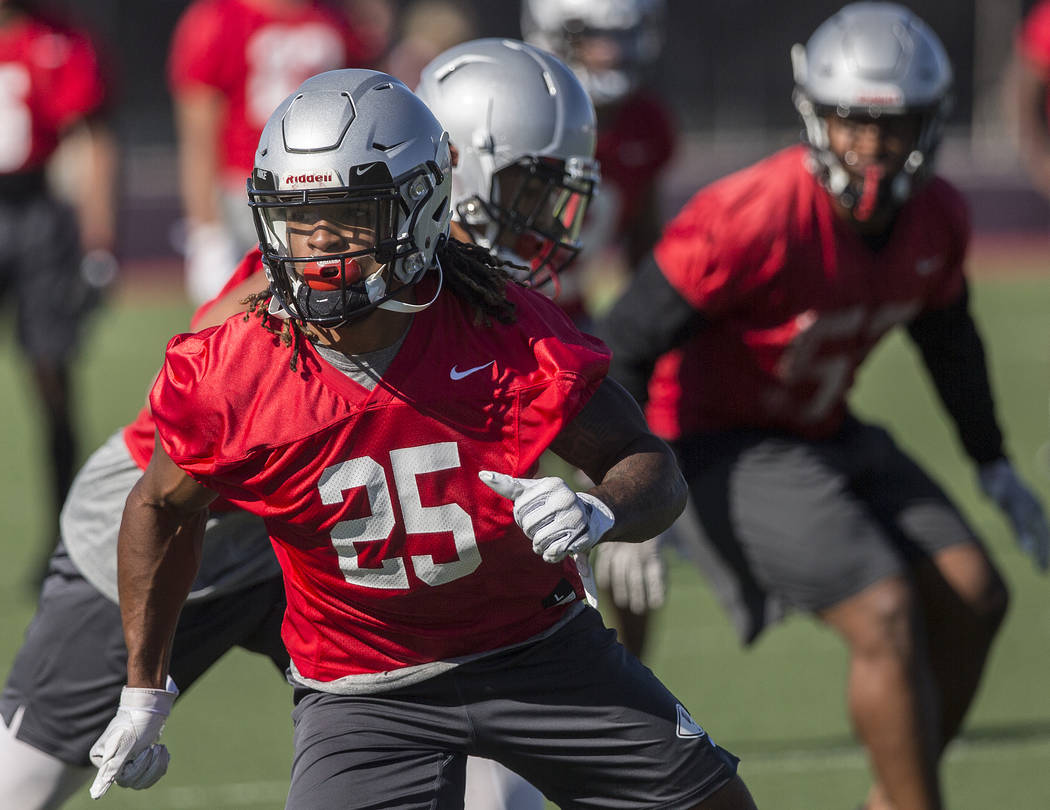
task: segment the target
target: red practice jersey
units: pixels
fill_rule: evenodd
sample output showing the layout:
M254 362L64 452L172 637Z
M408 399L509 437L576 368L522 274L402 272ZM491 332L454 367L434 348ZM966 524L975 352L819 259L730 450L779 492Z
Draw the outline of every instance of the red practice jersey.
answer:
M447 290L414 320L395 359L374 391L367 390L324 361L301 337L298 371L289 369L290 351L254 320L230 318L220 327L174 338L150 398L163 446L179 467L236 505L265 518L285 579L288 604L283 638L301 677L327 683L347 676L370 675L487 651L528 639L553 625L583 591L574 562L545 564L514 522L511 503L480 482L478 472L487 468L518 476L534 476L540 455L587 401L606 373L609 355L603 344L578 332L556 306L539 294L513 286L508 293L518 309L514 325L475 326L473 312ZM421 296L432 294L431 282L423 282Z
M56 149L63 129L102 108L106 99L105 84L92 43L86 35L58 23L32 16L27 16L0 30L0 175L39 170Z
M155 426L148 406L143 406L136 419L124 428L124 440L131 457L140 468L145 469L152 455L155 439ZM191 328L199 330L201 320L205 317L212 306L229 292L262 268L261 251L256 247L246 253L230 278L216 297L200 306L191 319ZM212 503L212 509L216 510L216 504Z
M1030 64L1040 71L1044 78L1050 81L1050 2L1044 0L1034 7L1025 18L1018 36L1017 47ZM1048 87L1047 101L1050 105L1050 87ZM1047 113L1050 115L1050 106Z
M884 334L926 310L940 308L957 300L965 288L963 265L971 228L962 195L940 177L927 182L901 209L888 243L875 253L848 224L835 215L829 195L808 170L805 146L786 149L699 192L667 227L653 255L670 284L709 322L693 339L659 359L650 382L647 415L654 431L669 440L695 432L741 427L784 430L813 439L831 434L840 424L846 412L846 396L861 362Z
M346 17L324 3L312 2L280 8L257 6L241 0L196 0L181 17L175 31L169 55L169 82L175 96L203 85L220 91L227 105L220 135L220 168L227 184L241 188L251 171L261 131L273 110L308 77L328 70L358 66L365 57L364 46L355 35Z
M630 222L639 216L639 206L647 204L647 192L657 181L660 173L670 160L675 147L676 137L672 116L661 100L650 92L640 90L627 98L610 113L608 122L603 122L597 133L595 158L600 162L602 181L601 194L616 194L619 207L616 223L616 233L622 232Z

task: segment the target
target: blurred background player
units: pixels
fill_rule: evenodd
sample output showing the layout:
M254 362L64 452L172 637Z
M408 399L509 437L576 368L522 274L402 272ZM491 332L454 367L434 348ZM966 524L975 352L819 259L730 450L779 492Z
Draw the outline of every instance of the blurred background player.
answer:
M126 654L117 599L117 533L125 499L153 454L154 426L147 407L142 409L136 421L113 434L87 461L77 475L61 514L61 541L51 557L36 611L0 695L0 807L16 810L52 810L60 806L94 775L88 752L115 713L126 677ZM179 621L173 648L171 674L182 694L232 647L237 646L268 656L283 676L289 660L279 634L285 601L280 573L262 520L227 507L213 510L205 537L201 567ZM202 307L193 319L192 328L201 329L243 309L245 295L267 287L258 250L253 250L237 268L223 297Z
M447 131L456 156L452 173L452 233L455 238L480 244L496 256L524 267L542 291L550 292L563 269L580 251L580 230L598 181L598 167L594 160L595 112L585 90L570 70L552 54L517 40L486 38L463 43L446 50L422 68L416 92ZM519 776L494 761L472 757L468 759L465 801L468 810L539 810L544 806L542 794Z
M587 90L596 108L598 129L595 156L601 168L601 191L590 208L582 239L586 246L575 269L563 279L556 301L585 329L591 322L587 299L601 286L604 291L622 284L624 277L656 243L663 220L659 198L660 180L674 153L677 136L673 116L652 75L664 41L664 0L523 0L520 26L525 40L557 55L569 65ZM651 613L664 603L667 573L660 549L663 537L639 544L606 544L595 552L595 575L615 619L623 644L638 656L644 652Z
M658 196L660 176L673 155L677 136L671 112L651 76L663 44L664 0L523 0L521 26L524 40L559 57L573 70L589 94L596 108L598 129L595 156L602 168L602 189L588 216L584 262L564 282L558 301L576 320L587 316L582 286L587 283L588 269L608 280L616 267L633 268L657 240L662 221Z
M90 36L24 0L0 0L0 289L16 301L18 341L30 364L34 388L40 400L49 464L52 515L57 515L74 474L77 450L71 369L86 317L99 300L99 292L114 278L116 152L107 121L107 86ZM71 171L67 180L73 206L50 189L46 172L60 145ZM35 585L39 582L58 533L57 525L49 526Z
M795 98L809 145L788 148L699 192L672 222L600 329L613 351L612 373L647 406L648 422L677 448L702 529L701 562L745 644L790 608L810 612L844 638L849 654L848 705L856 732L867 749L876 780L866 803L868 810L934 810L943 807L937 765L972 701L1007 603L1007 589L976 535L937 485L880 429L852 416L844 399L865 356L892 327L905 324L977 470L980 486L1006 513L1024 550L1045 570L1050 539L1041 507L1006 459L987 376L983 347L969 311L964 265L971 230L963 198L931 169L950 101L952 70L938 36L910 11L889 2L846 5L793 52Z
M446 128L457 156L453 172L452 221L457 237L480 244L498 257L523 268L534 285L548 292L581 248L580 233L599 180L599 167L594 159L595 111L580 83L561 61L543 50L515 40L491 38L472 41L450 48L424 67L417 92Z
M415 0L406 4L397 16L396 37L381 63L383 71L400 79L409 87L415 87L419 82L422 69L440 54L453 46L476 37L477 33L473 15L467 4L456 0Z
M1021 155L1031 183L1045 197L1050 199L1050 103L1050 0L1042 0L1034 5L1024 19L1016 39L1012 59L1006 74L1005 97L1008 118L1015 128Z
M339 6L318 0L195 0L181 16L172 39L169 56L169 79L174 102L181 193L186 220L185 267L188 296L198 304L215 296L234 269L240 256L256 244L257 236L243 203L245 178L250 174L256 145L265 121L276 105L309 76L325 70L368 64L379 55L368 51L379 44L371 29L367 41L357 35L346 12L356 5Z

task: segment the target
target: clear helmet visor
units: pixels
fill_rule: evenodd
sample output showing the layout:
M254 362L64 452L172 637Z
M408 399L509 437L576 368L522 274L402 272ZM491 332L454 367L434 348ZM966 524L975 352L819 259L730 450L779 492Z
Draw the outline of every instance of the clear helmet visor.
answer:
M527 158L503 168L493 176L491 199L493 204L490 214L499 227L492 244L494 248L512 253L530 266L534 274L543 271L559 272L569 264L580 248L580 237L588 205L594 193L597 180L597 166L568 165L561 160Z
M389 245L395 230L395 207L392 199L357 199L343 195L332 197L297 194L292 201L285 195L272 195L271 199L257 198L257 210L269 251L283 260L292 280L301 282L315 290L329 291L356 284L380 269L387 259L382 246Z

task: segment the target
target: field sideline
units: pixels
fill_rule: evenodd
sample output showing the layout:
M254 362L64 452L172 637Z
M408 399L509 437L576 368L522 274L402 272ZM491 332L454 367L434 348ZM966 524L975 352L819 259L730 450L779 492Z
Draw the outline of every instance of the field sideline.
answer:
M742 757L741 772L764 810L854 810L869 784L865 760L852 741L843 701L845 659L838 641L803 617L793 617L747 652L741 649L701 578L683 562L673 560L671 602L660 617L650 664L718 741ZM884 423L958 499L976 528L985 536L1012 589L1013 602L981 692L962 737L949 751L945 771L947 805L954 810L1046 810L1050 801L1050 580L1037 574L1015 547L1005 522L977 493L973 475L907 341L896 335L884 343L865 369L853 399L858 412ZM84 793L67 806L73 810L144 807L276 810L282 807L290 757L289 690L266 661L237 651L195 686L180 703L164 735L174 757L167 777L146 794L115 789L97 804ZM1001 419L1018 469L1050 503L1050 470L1047 466L1050 279L1040 275L1040 255L1035 249L1008 254L985 242L975 251L973 299L979 325L986 337ZM7 462L0 473L5 565L0 573L0 663L5 673L35 604L25 582L48 519L38 440L24 369L15 354L9 318L0 336L0 412L7 414L1 434ZM124 289L97 321L86 346L79 380L84 451L89 451L135 414L160 359L166 338L186 325L190 309L183 303L158 304L156 293L164 287L151 284Z

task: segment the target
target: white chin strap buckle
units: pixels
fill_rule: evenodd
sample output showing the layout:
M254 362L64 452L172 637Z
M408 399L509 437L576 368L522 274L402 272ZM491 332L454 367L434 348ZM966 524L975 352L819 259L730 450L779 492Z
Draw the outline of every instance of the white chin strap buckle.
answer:
M404 313L413 313L421 311L429 307L435 302L441 291L443 286L443 270L436 254L434 260L439 276L436 291L430 300L422 304L414 304L391 299L379 304L377 308L389 311ZM369 295L371 300L371 290L369 287ZM382 288L385 290L385 283Z

